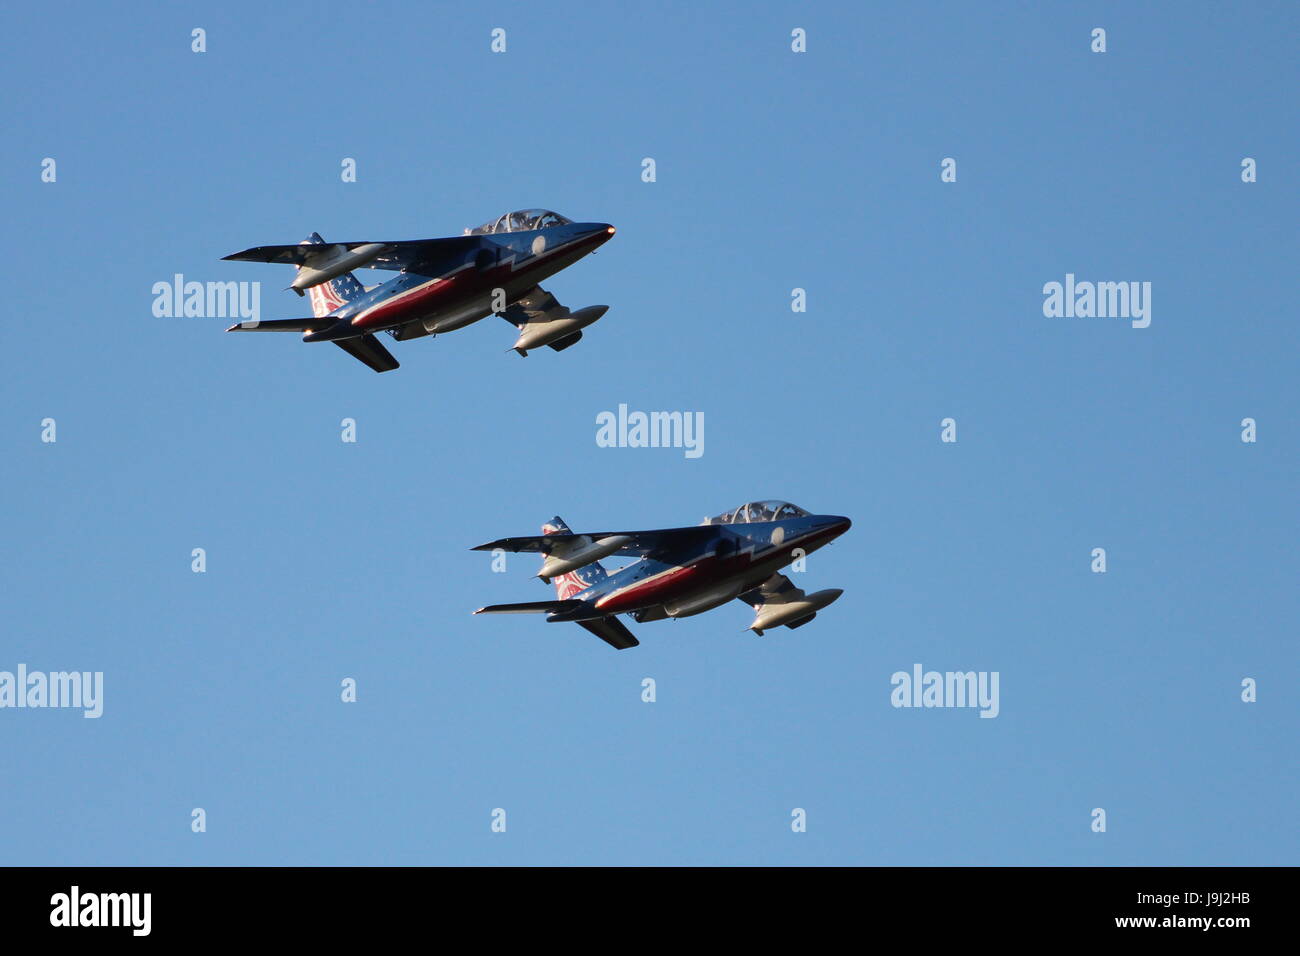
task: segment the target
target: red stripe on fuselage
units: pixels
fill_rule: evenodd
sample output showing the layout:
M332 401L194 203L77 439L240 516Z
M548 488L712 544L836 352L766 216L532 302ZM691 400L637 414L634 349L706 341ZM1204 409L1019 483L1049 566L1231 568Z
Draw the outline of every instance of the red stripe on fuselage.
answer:
M631 584L597 600L595 605L599 610L611 613L620 613L653 604L658 604L675 596L697 590L718 577L719 559L709 556L694 564L665 570L642 581Z
M489 295L494 289L525 282L538 283L556 271L555 260L571 256L589 246L597 246L609 237L604 232L547 251L541 256L530 257L525 266L515 269L511 260L485 271L464 267L403 292L373 306L350 321L355 326L364 330L396 326L461 306L479 296ZM514 253L503 248L504 257L508 260Z

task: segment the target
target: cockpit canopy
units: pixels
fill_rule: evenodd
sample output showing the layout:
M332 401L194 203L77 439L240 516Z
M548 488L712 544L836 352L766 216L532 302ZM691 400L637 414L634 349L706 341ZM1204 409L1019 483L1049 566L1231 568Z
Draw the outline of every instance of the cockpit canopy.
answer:
M811 513L788 502L776 500L766 500L747 503L731 511L703 520L702 525L751 523L784 520L788 518L807 517Z
M465 231L464 235L477 235L526 231L550 228L556 226L569 224L573 221L553 211L542 209L530 209L507 213L495 220Z

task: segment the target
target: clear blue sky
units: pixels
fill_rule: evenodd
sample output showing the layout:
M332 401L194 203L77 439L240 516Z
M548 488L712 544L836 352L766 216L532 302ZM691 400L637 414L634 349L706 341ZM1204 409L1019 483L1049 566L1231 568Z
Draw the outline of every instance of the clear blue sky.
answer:
M0 710L0 862L27 864L1269 864L1297 862L1297 430L1295 4L679 4L362 4L336 14L316 3L162 5L128 12L95 6L21 5L3 14L9 343L3 360L3 669L104 671L104 713ZM154 318L155 281L261 280L263 318L298 317L287 268L218 261L256 243L436 237L528 205L618 226L614 241L546 284L568 306L612 306L576 349L517 358L508 326L494 319L440 338L392 345L402 369L377 376L327 344L303 345L292 335L223 335L224 320ZM475 606L549 597L527 556L499 575L470 546L563 516L575 529L676 526L762 496L853 517L853 531L811 559L798 584L847 590L812 626L755 637L739 602L690 620L635 626L643 646L617 653L577 628L524 617L471 618ZM1002 714L891 708L890 674L912 668L999 671ZM1152 323L1043 317L1041 288L1066 275L1153 283ZM706 453L596 447L595 415L619 407L704 412ZM489 52L491 28L507 29L508 53ZM1092 548L1107 548L1109 572L1089 572ZM358 703L339 702L342 678L358 680ZM808 53L790 52L791 28L808 30ZM938 181L943 157L958 160L958 182ZM952 416L959 442L940 443L939 420ZM191 28L207 29L207 53L190 52ZM342 158L357 159L358 183L340 182ZM1244 677L1258 680L1258 703L1239 701ZM357 420L358 443L339 441L342 418ZM1258 443L1240 441L1242 418L1258 420ZM1108 53L1088 50L1096 26L1108 30ZM1108 832L1090 832L1092 808L1107 809ZM1245 156L1258 160L1258 183L1240 182ZM193 807L207 810L208 833L190 832ZM40 182L42 158L57 159L57 183ZM508 811L506 834L489 832L494 807ZM790 832L793 807L808 811L808 832ZM808 312L790 311L792 288L807 289ZM641 678L657 680L658 702L641 702ZM39 441L45 417L57 419L57 444ZM207 549L207 573L190 572L194 547ZM641 182L642 158L657 160L658 182Z

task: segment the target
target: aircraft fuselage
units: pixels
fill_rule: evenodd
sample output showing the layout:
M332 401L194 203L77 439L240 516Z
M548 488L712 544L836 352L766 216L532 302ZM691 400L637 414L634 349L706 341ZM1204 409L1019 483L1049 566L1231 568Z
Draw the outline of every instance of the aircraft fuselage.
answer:
M599 583L572 596L584 602L582 607L549 615L547 621L577 621L630 612L639 621L690 616L720 606L757 586L787 564L828 544L852 525L848 518L831 515L814 515L781 520L716 526L718 535L689 552L671 555L646 556L615 572Z
M461 251L420 267L420 271L408 270L341 306L332 313L333 325L304 336L306 341L325 340L385 330L396 330L395 337L401 340L460 329L502 309L549 277L589 254L614 235L614 228L604 223L572 223L543 229L473 236L477 241Z

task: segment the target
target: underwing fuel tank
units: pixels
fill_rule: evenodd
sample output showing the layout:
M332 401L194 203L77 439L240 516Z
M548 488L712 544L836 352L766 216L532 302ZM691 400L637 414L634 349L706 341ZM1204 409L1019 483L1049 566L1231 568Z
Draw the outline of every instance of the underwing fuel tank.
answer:
M362 267L390 248L385 243L368 243L351 250L341 246L329 247L330 251L308 257L300 267L289 288L301 296L305 290Z
M765 630L798 621L808 617L832 603L842 595L843 589L831 588L812 593L801 599L780 603L771 603L758 606L755 619L748 629L761 636Z
M745 589L744 584L739 581L665 602L663 607L667 617L678 618L691 616L716 608L738 597Z
M520 335L512 349L525 356L528 350L539 348L567 337L596 322L607 312L609 307L604 304L583 308L564 317L550 320L529 322L522 327Z
M552 578L578 569L600 559L611 555L632 542L633 538L623 535L617 535L602 538L593 542L586 536L582 536L564 551L553 553L547 556L537 576L547 583Z

